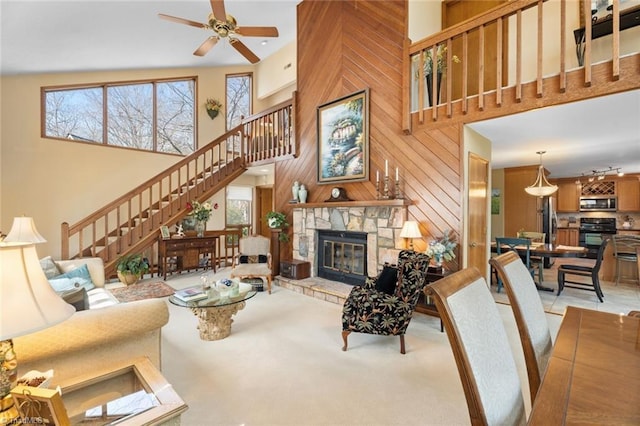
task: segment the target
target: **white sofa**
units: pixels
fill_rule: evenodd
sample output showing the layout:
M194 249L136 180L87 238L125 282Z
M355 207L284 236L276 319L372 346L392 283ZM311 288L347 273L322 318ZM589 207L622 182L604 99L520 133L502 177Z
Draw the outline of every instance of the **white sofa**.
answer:
M96 367L103 367L110 364L143 356L147 356L157 368L161 368L161 329L169 320L169 311L165 299L149 299L126 303L118 303L116 298L116 303L96 309L90 302L90 309L74 313L70 319L54 326L29 335L14 338L14 345L18 360L19 376L31 370L45 371L51 369L55 370L52 382L54 386L62 380L90 372ZM65 272L86 263L96 288L104 292L105 281L103 261L99 258L56 261L61 270Z

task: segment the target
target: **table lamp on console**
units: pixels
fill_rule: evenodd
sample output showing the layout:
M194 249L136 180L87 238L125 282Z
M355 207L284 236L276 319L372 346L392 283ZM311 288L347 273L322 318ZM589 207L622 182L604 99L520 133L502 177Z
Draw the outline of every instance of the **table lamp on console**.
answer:
M0 244L0 424L6 424L19 414L13 404L10 391L17 383L17 358L14 352L12 338L32 333L59 323L67 319L75 312L75 308L64 301L51 287L40 265L34 243L47 241L37 232L32 218L15 218L11 231Z

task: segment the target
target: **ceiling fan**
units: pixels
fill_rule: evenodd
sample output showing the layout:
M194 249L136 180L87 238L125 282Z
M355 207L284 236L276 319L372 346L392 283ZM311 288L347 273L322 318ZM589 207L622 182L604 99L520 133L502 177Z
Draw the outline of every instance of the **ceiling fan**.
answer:
M278 31L276 27L239 27L234 17L226 14L225 9L224 0L210 0L212 11L209 15L206 23L201 23L160 13L159 17L170 21L184 24L199 28L213 31L215 33L210 36L192 53L197 56L203 56L209 52L217 43L221 38L227 38L232 47L233 47L248 60L252 63L256 63L261 60L243 43L236 36L263 37L278 37Z

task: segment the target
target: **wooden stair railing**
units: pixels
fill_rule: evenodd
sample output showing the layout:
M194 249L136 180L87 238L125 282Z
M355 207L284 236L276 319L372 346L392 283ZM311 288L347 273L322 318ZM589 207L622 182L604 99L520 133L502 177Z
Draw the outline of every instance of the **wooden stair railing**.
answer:
M203 201L208 199L242 174L252 162L274 160L276 156L295 155L296 150L292 122L293 101L286 101L266 111L243 120L241 124L115 200L73 225L64 222L61 226L61 255L63 259L92 256L101 257L105 264L105 275L112 276L115 272L115 264L120 256L134 252L142 252L154 246L159 236L161 226L171 226L187 215L187 202L194 200ZM260 130L270 128L262 125L267 119L281 130L278 137L272 132L268 134ZM261 138L280 142L275 144L258 146L250 140ZM251 139L244 129L251 129L254 135ZM252 146L252 155L247 155L247 146ZM149 259L155 265L156 259Z
M600 95L591 85L598 84L602 93L615 91L608 85L615 83L618 91L628 90L637 86L639 71L636 59L627 54L623 59L620 52L620 0L612 0L611 58L609 64L592 63L592 20L587 12L581 25L585 30L584 53L584 65L567 72L574 63L575 50L572 46L573 38L567 39L567 16L573 16L574 11L567 10L568 5L575 6L574 2L560 0L559 18L550 8L544 9L547 0L513 0L412 44L406 43L403 70L403 128L406 133L411 133L412 124L424 124L426 114L433 122L452 118L456 114L473 114L490 118L501 115L494 111L504 106L523 105L537 107L550 104L550 98L560 104L559 94L564 94L563 101L567 102ZM441 78L444 102L434 102L435 107L427 105L427 80L424 73L424 63L438 64L440 58L442 74L434 73L430 78L432 99L438 99L439 84L437 80ZM477 34L480 54L477 62L468 59L471 49L469 39ZM508 56L515 59L504 63L503 42L511 31L515 36L514 46L509 47ZM548 43L560 46L558 60L553 62L543 56ZM532 61L535 73L533 80L525 83L524 55ZM495 88L484 89L485 75L489 65L495 65L495 74L490 76L495 82ZM495 45L489 45L485 33L490 25L497 32ZM453 99L454 78L458 78L461 94L459 98ZM488 64L482 52L495 51L495 63ZM468 94L471 80L477 85L478 93ZM627 68L627 81L621 81L623 60ZM504 71L509 76L512 86L504 86ZM581 0L585 10L591 10L591 1ZM532 39L536 50L531 53ZM458 70L455 77L452 70L455 66ZM461 62L454 63L454 54ZM578 71L580 76L569 81L569 77L576 77ZM596 70L600 79L595 82ZM529 26L522 25L526 18ZM518 112L512 109L509 113Z

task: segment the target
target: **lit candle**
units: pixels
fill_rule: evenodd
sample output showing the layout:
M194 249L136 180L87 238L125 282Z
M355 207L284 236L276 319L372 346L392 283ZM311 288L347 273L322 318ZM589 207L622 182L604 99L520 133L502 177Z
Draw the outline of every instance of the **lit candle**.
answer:
M388 177L388 160L385 160L385 177Z
M398 181L399 179L399 169L400 168L396 167L395 176L395 180Z
M376 183L380 182L379 181L379 170L377 170L376 173Z

